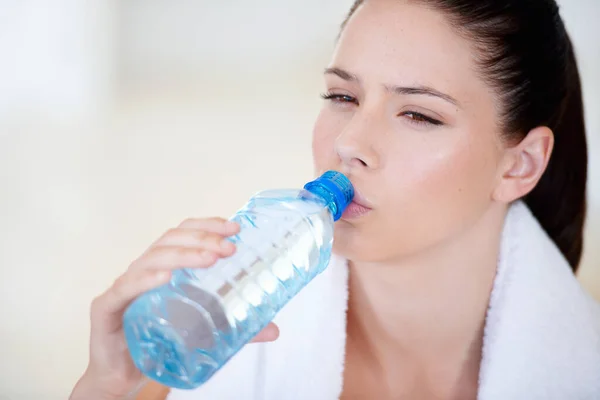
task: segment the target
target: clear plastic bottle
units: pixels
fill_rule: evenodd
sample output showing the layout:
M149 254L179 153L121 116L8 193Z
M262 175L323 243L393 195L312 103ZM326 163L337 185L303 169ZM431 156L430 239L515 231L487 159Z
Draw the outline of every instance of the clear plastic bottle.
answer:
M329 171L299 190L274 190L261 192L252 197L231 219L241 225L240 234L230 238L236 245L236 253L207 269L187 269L177 270L168 284L140 296L127 309L124 316L125 335L133 361L144 374L166 386L183 389L192 389L204 383L273 319L283 306L328 265L331 254L334 222L338 220L355 194L349 179L339 172Z

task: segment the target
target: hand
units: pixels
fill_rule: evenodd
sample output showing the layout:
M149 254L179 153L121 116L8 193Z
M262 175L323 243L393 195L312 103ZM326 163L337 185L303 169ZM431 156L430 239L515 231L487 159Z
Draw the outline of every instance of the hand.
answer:
M173 270L181 268L204 268L212 266L219 258L231 256L235 251L235 245L225 238L239 233L239 225L221 218L186 220L177 227L168 231L155 242L137 259L131 264L126 272L118 278L110 288L92 302L91 315L90 359L88 367L72 393L71 399L102 400L121 400L141 386L144 380L142 373L136 368L130 356L123 331L123 315L128 305L141 294L169 282ZM274 324L270 324L254 338L253 342L274 341L278 336L278 329Z

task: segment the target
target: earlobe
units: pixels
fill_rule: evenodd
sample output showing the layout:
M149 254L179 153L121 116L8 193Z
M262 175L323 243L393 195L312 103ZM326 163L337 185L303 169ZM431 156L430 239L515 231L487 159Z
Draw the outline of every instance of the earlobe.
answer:
M495 200L508 203L523 197L532 191L539 181L546 169L553 149L554 139L552 131L546 127L537 127L529 132L527 136L517 145L506 149L506 155L502 178L494 194Z

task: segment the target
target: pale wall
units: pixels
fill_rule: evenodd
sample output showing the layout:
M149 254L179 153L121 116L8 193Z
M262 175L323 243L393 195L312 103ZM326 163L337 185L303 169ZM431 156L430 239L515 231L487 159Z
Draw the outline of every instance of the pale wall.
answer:
M0 70L0 239L0 399L25 400L64 400L87 362L88 310L91 298L106 288L155 237L187 216L229 215L258 189L299 185L312 174L309 134L320 103L321 70L327 60L337 25L350 2L314 0L299 2L264 1L260 7L246 2L132 0L128 2L63 0L52 2L53 10L44 9L45 2L0 0L0 8L13 14L0 16L0 49L8 62ZM580 53L588 110L600 110L600 49L597 1L569 0L564 9ZM600 113L588 112L591 154L589 243L580 279L600 299L599 239L600 235ZM21 39L27 43L26 51L16 45ZM242 23L244 35L233 35ZM84 34L83 43L73 35Z

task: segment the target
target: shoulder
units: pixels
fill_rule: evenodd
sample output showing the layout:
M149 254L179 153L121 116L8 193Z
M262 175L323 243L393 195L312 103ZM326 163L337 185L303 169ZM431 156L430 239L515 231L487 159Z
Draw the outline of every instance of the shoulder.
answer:
M582 287L562 255L524 204L516 203L509 212L502 241L502 248L486 323L481 373L482 399L496 399L500 393L507 398L519 398L519 393L527 393L530 399L555 398L580 398L594 394L600 398L600 306Z

